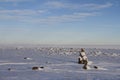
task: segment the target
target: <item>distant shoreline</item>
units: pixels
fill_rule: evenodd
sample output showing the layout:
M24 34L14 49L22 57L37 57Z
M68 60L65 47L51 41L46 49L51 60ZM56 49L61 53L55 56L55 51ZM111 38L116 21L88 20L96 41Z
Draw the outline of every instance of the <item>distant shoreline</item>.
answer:
M27 48L31 47L29 48L34 47L55 47L68 48L120 48L120 45L86 45L80 44L82 45L78 44L0 44L0 48L3 47L29 47Z

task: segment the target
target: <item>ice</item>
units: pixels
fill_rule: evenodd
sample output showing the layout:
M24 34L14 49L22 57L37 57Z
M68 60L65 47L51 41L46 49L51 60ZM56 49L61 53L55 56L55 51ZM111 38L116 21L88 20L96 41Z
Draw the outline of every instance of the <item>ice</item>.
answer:
M88 69L86 70L83 69L83 64L78 64L77 62L79 54L78 50L79 51L81 47L58 47L54 46L54 47L49 46L49 47L40 46L28 47L29 46L25 47L19 46L21 47L17 47L13 46L15 47L8 47L0 48L0 80L120 80L120 50L118 47L117 49L111 48L91 48L90 46L86 48L85 49L89 61L88 64ZM33 70L31 69L35 66L35 67L39 67L38 70ZM96 66L97 68L94 67Z

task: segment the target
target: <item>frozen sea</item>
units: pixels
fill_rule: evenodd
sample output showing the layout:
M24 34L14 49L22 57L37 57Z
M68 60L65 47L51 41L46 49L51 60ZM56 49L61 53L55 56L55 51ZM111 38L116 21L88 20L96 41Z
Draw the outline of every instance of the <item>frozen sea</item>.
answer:
M0 80L120 80L120 48L112 46L111 48L109 45L109 47L89 46L85 47L85 46L80 47L70 46L62 47L64 46L55 47L57 46L38 46L30 47L26 46L24 47L20 46L12 47L8 46L10 47L0 47ZM83 69L83 64L78 64L78 58L79 54L78 51L84 47L89 61L88 69L86 70ZM44 67L37 70L32 70L32 67ZM99 69L95 69L94 66L97 66L98 68Z

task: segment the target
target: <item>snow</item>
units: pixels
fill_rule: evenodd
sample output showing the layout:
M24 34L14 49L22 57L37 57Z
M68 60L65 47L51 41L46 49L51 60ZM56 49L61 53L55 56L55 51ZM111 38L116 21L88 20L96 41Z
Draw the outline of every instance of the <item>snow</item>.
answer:
M8 47L0 48L0 80L120 80L120 49L118 48L89 48L85 48L89 62L88 63L88 69L86 70L83 69L83 64L78 64L77 61L78 60L80 47L41 47L35 46L37 47ZM38 70L32 70L32 69L34 66L39 67ZM99 67L96 69L93 67L95 66Z

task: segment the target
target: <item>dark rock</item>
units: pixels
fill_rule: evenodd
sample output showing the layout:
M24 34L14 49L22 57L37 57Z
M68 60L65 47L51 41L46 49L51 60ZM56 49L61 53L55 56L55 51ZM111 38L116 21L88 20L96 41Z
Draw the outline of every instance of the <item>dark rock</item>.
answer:
M96 69L98 69L98 67L96 66L93 67Z
M39 67L32 67L32 70L40 70L44 68L43 66Z
M10 71L13 69L9 68L7 69Z
M41 66L43 67L39 67L43 69L45 67Z
M39 67L32 67L32 70L39 70Z

